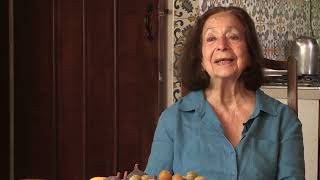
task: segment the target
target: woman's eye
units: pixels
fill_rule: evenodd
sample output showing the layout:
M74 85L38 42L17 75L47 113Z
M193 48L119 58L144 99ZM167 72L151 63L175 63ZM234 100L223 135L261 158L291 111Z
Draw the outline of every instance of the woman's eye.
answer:
M215 41L217 39L214 37L208 37L207 40L207 42Z
M239 40L241 38L239 36L235 35L231 35L230 34L229 39L234 40Z

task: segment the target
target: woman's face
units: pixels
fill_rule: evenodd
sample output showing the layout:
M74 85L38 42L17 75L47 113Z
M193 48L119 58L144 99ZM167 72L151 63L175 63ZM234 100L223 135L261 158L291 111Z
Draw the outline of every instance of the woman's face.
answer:
M202 56L203 54L202 65L212 79L220 79L229 78L238 79L242 73L249 63L247 47L245 39L245 32L244 28L238 19L233 15L227 12L222 12L213 15L207 19L204 25L202 33Z

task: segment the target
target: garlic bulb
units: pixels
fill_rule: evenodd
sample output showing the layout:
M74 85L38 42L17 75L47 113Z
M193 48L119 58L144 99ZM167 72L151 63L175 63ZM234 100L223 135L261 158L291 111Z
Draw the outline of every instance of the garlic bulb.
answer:
M141 177L141 176L146 175L146 173L140 170L138 166L140 165L136 164L135 163L134 170L129 173L127 177L129 180L130 180L130 179L133 175L137 175Z

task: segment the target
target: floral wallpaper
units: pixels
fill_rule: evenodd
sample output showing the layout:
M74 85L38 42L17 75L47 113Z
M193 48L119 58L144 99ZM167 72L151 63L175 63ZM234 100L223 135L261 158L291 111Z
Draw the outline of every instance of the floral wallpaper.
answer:
M173 85L172 89L173 97L173 102L177 101L181 96L181 82L178 80L176 68L181 56L186 34L196 19L196 17L200 15L209 8L215 6L226 6L230 5L242 7L249 13L255 22L258 35L266 58L278 60L285 60L288 56L290 49L290 43L297 37L303 35L315 37L320 41L320 0L271 0L267 1L245 0L247 1L239 0L174 0L173 9L173 35L174 41L173 72Z
M186 35L191 26L199 15L200 10L199 7L199 1L197 0L175 0L174 3L174 21L174 31L173 29L174 36L174 40L173 73L173 102L177 101L181 96L181 83L178 79L177 69L177 65L180 59L181 59L181 55L183 48L183 44L185 40Z

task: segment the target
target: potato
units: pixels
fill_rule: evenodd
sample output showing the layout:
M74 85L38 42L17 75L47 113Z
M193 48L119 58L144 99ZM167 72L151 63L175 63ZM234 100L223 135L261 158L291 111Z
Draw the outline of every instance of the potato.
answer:
M206 180L204 176L198 176L194 179L197 180Z
M141 180L141 177L138 175L135 175L131 176L129 180Z
M171 180L172 176L170 172L167 170L163 170L159 173L158 180Z
M172 180L184 180L183 176L177 173L178 174L174 174L172 177Z
M147 175L143 175L142 177L141 175L141 180L149 180L150 177Z
M189 180L195 180L195 178L199 175L197 173L193 171L189 171L188 173L187 171L186 179Z

